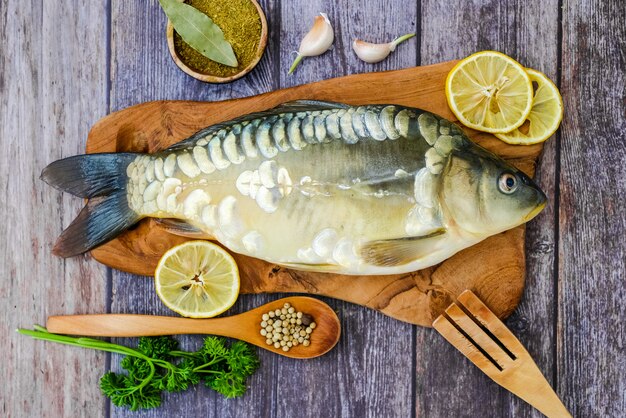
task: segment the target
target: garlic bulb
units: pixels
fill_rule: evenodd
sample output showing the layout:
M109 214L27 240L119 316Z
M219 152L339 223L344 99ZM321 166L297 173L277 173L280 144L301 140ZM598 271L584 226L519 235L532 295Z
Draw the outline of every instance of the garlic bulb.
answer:
M298 51L298 55L289 70L289 74L291 74L299 64L303 57L308 57L321 55L329 49L334 40L334 32L327 15L324 13L320 13L320 15L315 17L314 25L302 40Z
M391 42L380 44L369 43L358 39L355 39L353 43L353 48L358 57L362 60L369 63L374 63L379 62L386 58L392 51L394 51L397 45L416 35L412 32L411 34L407 34L397 38Z

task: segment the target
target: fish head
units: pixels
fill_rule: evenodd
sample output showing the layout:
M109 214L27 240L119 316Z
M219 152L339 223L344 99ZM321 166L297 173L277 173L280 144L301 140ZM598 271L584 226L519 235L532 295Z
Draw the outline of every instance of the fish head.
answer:
M443 173L441 193L442 203L450 218L462 229L473 234L489 236L510 229L526 222L533 218L545 207L547 199L543 192L530 177L489 151L476 147L477 148L452 152Z

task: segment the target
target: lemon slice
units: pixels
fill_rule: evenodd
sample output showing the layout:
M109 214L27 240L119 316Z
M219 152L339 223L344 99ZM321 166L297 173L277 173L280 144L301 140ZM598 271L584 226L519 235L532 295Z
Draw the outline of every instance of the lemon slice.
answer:
M164 304L169 308L183 316L195 318L206 318L215 316L225 311L233 305L238 297L240 284L238 268L232 256L223 249L217 245L206 241L189 241L168 250L161 258L155 272L155 285L157 294Z
M493 133L504 133L509 132L521 126L529 115L532 105L533 92L531 81L524 67L510 57L495 51L483 51L474 54L460 61L447 75L445 90L448 103L452 111L463 125L481 131Z
M531 69L527 69L531 82L536 84L532 107L526 123L511 132L503 134L496 134L495 136L507 143L512 144L530 145L542 142L549 138L558 129L563 117L563 104L561 96L557 87L550 79L541 72Z

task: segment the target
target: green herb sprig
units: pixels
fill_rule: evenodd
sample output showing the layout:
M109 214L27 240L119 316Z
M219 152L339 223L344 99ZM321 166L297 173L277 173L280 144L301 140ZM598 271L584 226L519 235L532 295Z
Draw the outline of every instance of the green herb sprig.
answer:
M34 326L34 330L18 329L18 333L42 340L125 355L121 362L121 366L128 374L108 372L100 379L100 387L103 394L110 398L114 405L128 407L132 410L156 408L161 405L161 395L163 391L174 392L182 391L202 381L205 385L229 398L240 396L246 392L246 379L256 371L260 364L253 348L245 342L235 341L228 347L224 338L209 336L205 338L203 344L197 352L178 351L178 341L169 336L140 338L136 349L101 340L83 337L73 337L51 333L41 326Z

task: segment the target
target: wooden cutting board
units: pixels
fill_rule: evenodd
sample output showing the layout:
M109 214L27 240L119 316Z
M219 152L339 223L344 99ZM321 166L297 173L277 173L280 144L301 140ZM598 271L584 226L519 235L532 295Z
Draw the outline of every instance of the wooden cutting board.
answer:
M369 307L397 319L426 327L465 289L471 289L500 317L507 317L517 306L523 290L525 274L524 230L522 226L488 239L455 255L437 266L407 274L388 276L353 276L295 271L249 257L233 254L240 268L242 293L291 292L324 295ZM452 120L456 120L448 108L444 93L445 76L456 62L446 63L387 72L353 75L280 90L252 97L216 102L162 101L144 103L108 115L95 124L88 135L87 153L110 152L155 152L186 138L204 127L248 113L267 109L283 102L299 99L329 100L353 104L397 104L425 109ZM187 239L166 233L152 220L146 219L116 239L92 251L94 259L116 269L146 276L152 275L159 258L169 248ZM542 145L526 146L510 146L489 135L463 128L474 141L500 155L532 176Z

